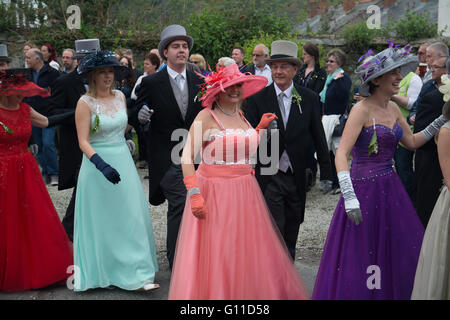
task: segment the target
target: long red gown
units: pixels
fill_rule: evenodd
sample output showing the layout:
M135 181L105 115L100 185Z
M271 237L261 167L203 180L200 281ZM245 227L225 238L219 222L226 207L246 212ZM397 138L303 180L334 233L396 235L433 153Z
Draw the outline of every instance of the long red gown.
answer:
M0 107L0 121L14 132L8 132L0 123L0 291L22 291L41 288L61 281L69 277L68 269L73 263L72 246L65 232L45 186L37 164L34 158L27 148L28 141L31 134L30 107L22 102L18 110L7 110Z

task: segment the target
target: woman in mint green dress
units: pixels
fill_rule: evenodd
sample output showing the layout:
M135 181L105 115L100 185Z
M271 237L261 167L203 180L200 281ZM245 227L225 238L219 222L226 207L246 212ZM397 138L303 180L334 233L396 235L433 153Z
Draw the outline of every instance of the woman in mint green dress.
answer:
M75 279L74 291L83 291L95 288L117 287L127 290L150 290L159 287L154 281L155 274L158 270L152 224L149 209L143 188L124 136L127 125L127 118L125 97L120 91L112 89L115 80L121 80L128 72L116 60L113 53L108 51L99 51L84 58L80 64L80 69L89 81L89 90L78 102L75 114L79 145L84 155L79 173L75 206L74 249Z

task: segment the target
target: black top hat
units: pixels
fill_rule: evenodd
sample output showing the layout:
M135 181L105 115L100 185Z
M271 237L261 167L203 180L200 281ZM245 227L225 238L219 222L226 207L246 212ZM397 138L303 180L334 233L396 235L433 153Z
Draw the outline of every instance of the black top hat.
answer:
M115 53L111 51L105 51L100 51L88 55L81 60L79 66L80 74L85 77L87 77L88 73L96 69L108 67L113 67L115 72L115 80L120 81L127 77L129 73L128 67L121 65L119 61L115 58Z

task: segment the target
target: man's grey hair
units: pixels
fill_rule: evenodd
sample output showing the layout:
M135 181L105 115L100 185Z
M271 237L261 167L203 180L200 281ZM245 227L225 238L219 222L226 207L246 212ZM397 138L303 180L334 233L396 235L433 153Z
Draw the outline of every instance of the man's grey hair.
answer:
M269 56L270 54L269 48L265 45L261 43L262 44L257 44L255 47L255 48L259 46L260 46L264 49L263 50L264 55Z
M448 57L449 55L449 49L447 45L441 42L436 42L432 44L426 49L430 49L433 50L436 54L437 57Z
M63 50L62 53L65 53L63 52L68 51L72 53L72 57L73 56L75 55L75 51L74 50L70 48L67 48Z
M44 62L44 60L42 52L38 49L37 48L33 48L29 50L33 53L33 57L35 58L37 58L42 62Z
M230 66L228 65L236 64L235 60L229 57L222 57L218 60L218 64L221 64L225 67Z

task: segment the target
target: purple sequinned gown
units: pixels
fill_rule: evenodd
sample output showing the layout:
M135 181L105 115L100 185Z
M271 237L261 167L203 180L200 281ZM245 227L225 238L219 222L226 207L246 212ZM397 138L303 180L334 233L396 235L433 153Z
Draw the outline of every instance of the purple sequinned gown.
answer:
M360 203L363 221L357 226L347 218L342 195L339 201L328 232L312 298L317 299L410 299L413 287L415 273L424 233L424 229L400 180L393 169L393 156L397 145L402 135L402 128L396 123L393 129L377 124L378 154L368 155L368 146L373 134L373 127L363 128L352 151L353 157L350 173L355 193Z

